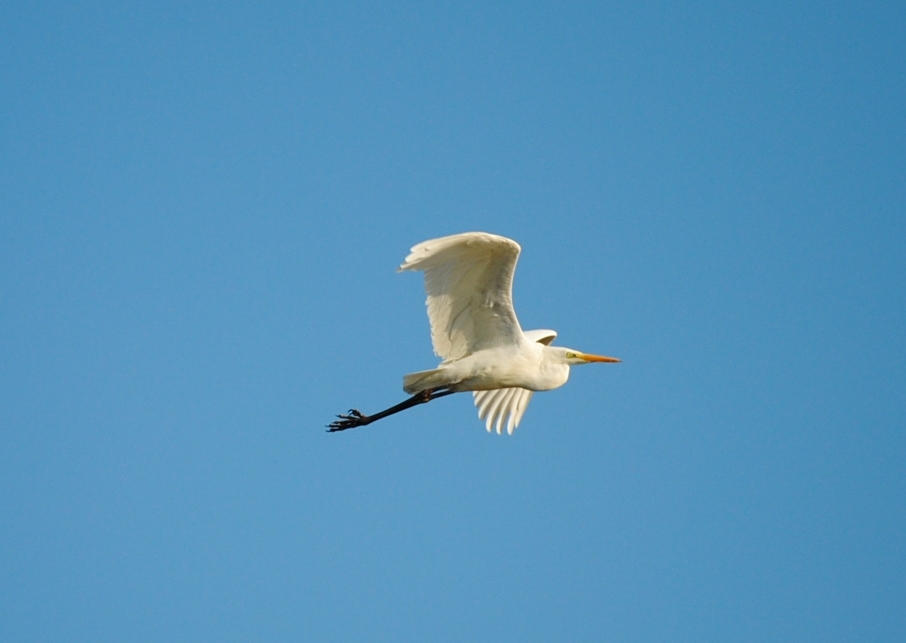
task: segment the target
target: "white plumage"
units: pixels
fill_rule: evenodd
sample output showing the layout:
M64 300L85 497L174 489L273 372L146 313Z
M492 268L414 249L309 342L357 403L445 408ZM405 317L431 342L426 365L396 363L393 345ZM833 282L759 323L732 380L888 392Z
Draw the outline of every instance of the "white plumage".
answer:
M435 353L445 360L455 360L482 349L518 341L521 330L512 305L512 284L514 271L521 248L516 242L499 236L478 232L460 234L423 242L413 247L399 271L424 271L428 313Z
M589 355L570 349L549 346L558 333L548 330L522 331L513 306L512 295L513 276L521 248L515 241L496 235L480 232L471 232L429 240L414 246L399 271L424 271L428 314L435 353L444 360L436 369L409 374L404 377L404 390L410 394L441 389L453 391L472 391L480 419L486 420L486 428L501 433L505 422L509 434L519 425L534 391L548 390L559 387L567 381L570 365L592 362L618 362L615 358Z

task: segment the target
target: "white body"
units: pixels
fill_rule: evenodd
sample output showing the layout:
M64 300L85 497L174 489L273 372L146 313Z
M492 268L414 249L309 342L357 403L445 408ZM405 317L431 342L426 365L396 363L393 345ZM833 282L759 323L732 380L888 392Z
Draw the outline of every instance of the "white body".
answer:
M488 432L495 424L499 434L506 419L508 434L517 427L534 391L550 390L561 386L568 380L570 365L598 361L620 361L613 358L601 357L549 345L557 334L549 330L522 332L512 304L512 283L520 247L515 241L489 233L471 232L430 240L414 246L399 270L424 271L428 313L434 350L443 360L436 369L409 374L404 377L404 390L410 394L436 389L473 392L480 419L485 419Z
M404 379L404 391L413 394L423 390L443 387L456 391L478 391L514 387L523 388L532 391L544 391L557 388L565 384L569 376L569 365L562 363L554 363L544 359L544 345L526 340L515 345L507 345L483 349L459 359L442 362L437 369L407 375Z

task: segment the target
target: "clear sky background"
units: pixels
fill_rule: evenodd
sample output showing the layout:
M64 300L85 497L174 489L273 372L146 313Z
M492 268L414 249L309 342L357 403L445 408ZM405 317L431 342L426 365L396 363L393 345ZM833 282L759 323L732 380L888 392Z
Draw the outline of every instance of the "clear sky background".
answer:
M906 639L906 8L902 2L612 3L6 3L0 11L0 635L3 641L902 641ZM623 364L575 368L567 387L536 396L514 437L487 435L467 395L445 398L354 432L324 433L333 415L354 406L370 413L400 401L403 373L434 367L420 275L394 273L412 244L469 229L504 234L523 245L514 296L524 328L557 328L561 345L623 358Z

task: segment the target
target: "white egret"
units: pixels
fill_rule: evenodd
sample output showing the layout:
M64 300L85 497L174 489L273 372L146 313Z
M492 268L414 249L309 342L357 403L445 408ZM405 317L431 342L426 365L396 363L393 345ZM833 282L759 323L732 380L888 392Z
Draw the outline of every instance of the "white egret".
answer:
M331 432L362 426L416 405L457 392L472 391L480 419L486 420L486 430L501 433L505 422L509 435L517 427L534 392L555 389L566 383L571 366L594 362L620 362L616 358L587 354L573 349L550 345L558 333L551 330L522 331L512 303L513 276L521 248L514 240L488 233L468 232L426 241L413 247L399 270L424 272L428 314L434 351L443 360L437 368L404 375L403 390L412 395L409 399L382 412L367 416L353 409L328 426Z

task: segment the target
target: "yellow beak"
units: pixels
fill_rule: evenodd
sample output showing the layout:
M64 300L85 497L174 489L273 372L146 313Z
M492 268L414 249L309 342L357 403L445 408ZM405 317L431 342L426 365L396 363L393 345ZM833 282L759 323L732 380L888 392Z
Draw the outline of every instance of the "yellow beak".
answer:
M618 358L603 356L593 355L581 353L581 358L587 362L595 362L618 363L622 361Z

